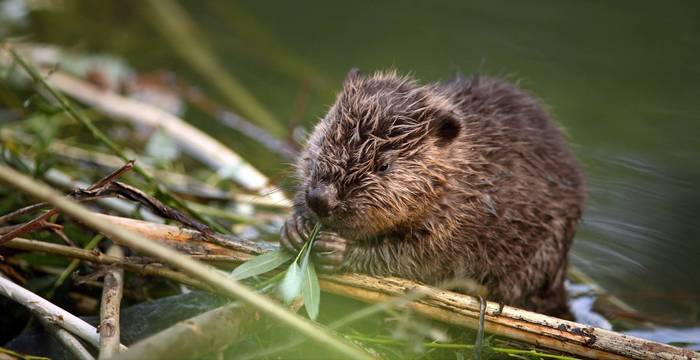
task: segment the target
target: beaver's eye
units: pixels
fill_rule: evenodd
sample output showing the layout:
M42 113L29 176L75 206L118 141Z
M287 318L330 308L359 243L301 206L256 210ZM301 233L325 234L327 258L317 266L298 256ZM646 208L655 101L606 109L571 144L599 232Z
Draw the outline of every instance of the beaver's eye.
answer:
M384 163L377 168L377 172L380 173L380 174L385 173L389 170L390 166L390 164L388 163Z

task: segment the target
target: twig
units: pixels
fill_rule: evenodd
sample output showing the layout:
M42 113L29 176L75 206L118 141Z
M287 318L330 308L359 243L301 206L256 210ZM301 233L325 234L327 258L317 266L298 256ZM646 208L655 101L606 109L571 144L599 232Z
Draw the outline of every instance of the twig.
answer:
M80 265L80 259L74 259L60 274L54 283L51 289L46 293L46 298L50 300L54 296L55 292L75 270ZM100 234L97 234L85 245L84 250L89 252L96 247L99 243L104 237Z
M147 264L147 265L137 262L133 262L128 259L122 259L100 253L96 251L91 251L55 244L28 239L16 238L5 244L3 246L19 250L44 252L105 265L117 265L122 267L129 271L144 275L161 277L187 285L207 290L212 290L207 286L181 273L159 266Z
M77 359L82 360L94 360L94 358L91 354L83 345L79 340L75 338L72 334L65 330L50 323L43 318L42 317L38 317L39 320L45 328L49 330L53 335L57 337L59 341L63 344L66 349L74 355Z
M160 216L177 221L182 224L200 231L204 236L209 236L212 232L207 226L195 220L188 217L178 210L164 204L157 199L132 186L116 181L118 176L133 167L134 163L131 161L119 169L86 189L75 189L68 195L73 199L83 201L97 199L103 199L106 197L117 197L136 202L144 206L153 213ZM30 222L19 227L11 228L8 232L18 235L23 232L34 231L47 226L41 226L44 225L59 226L58 225L42 222L30 226ZM60 230L60 228L54 228L48 227L55 233L69 244L74 245ZM30 209L36 208L35 204L16 211L12 213L26 212ZM37 205L47 205L42 203ZM45 213L43 217L48 216ZM55 208L51 211L55 212Z
M108 359L119 353L120 335L120 306L123 293L124 279L124 273L122 268L111 268L107 272L104 278L100 312L100 323L99 327L100 337L100 344L99 359ZM111 245L106 255L118 258L123 258L123 250L117 245Z
M221 173L225 173L248 189L263 192L267 191L269 180L262 174L230 149L193 126L181 119L157 107L121 96L115 93L100 89L95 86L58 71L53 71L48 80L52 85L74 98L93 107L98 111L118 120L123 119L139 124L161 129L166 132L189 154ZM68 101L60 94L51 88L38 73L31 66L24 62L34 81L50 89L63 100L62 104L66 110L92 131L94 136L106 143L115 154L124 160L128 159L125 153L113 143L83 115L76 111ZM156 184L153 176L142 167L137 165L133 169L151 183ZM24 61L17 55L20 61Z
M33 231L42 226L48 218L58 213L58 210L54 208L26 223L0 236L0 245L22 234ZM88 191L94 191L108 184L112 181L116 179L124 173L132 169L135 163L131 160L118 169L94 183L85 190Z
M7 214L0 216L0 224L3 224L19 216L33 212L40 209L49 206L45 203L38 203L31 205L19 209Z
M481 351L483 342L484 334L484 326L486 307L486 302L482 296L478 297L480 303L479 318L478 326L477 331L476 338L474 346L474 356L475 360L481 360Z
M41 297L29 291L0 275L0 294L1 294L27 307L30 311L43 318L49 322L67 330L85 340L95 347L99 347L99 336L96 329L89 324L70 313L49 302Z
M99 188L92 190L77 190L73 197L84 198L93 198L107 196L114 196L133 201L145 206L154 213L163 217L174 220L184 225L192 228L207 236L213 233L206 225L188 217L178 210L164 204L157 199L132 186L117 181L113 181Z
M113 240L118 241L137 251L145 253L158 258L164 262L207 284L228 297L238 299L272 319L286 325L304 335L333 352L354 359L368 359L370 356L354 345L316 324L290 311L268 298L242 285L227 274L202 264L176 251L144 237L115 226L104 220L74 201L66 198L52 189L24 175L5 165L0 164L0 179L18 189L43 201L50 203L64 213L103 234Z
M98 198L95 199L99 205L103 207L124 215L131 215L137 213L144 219L151 222L160 223L164 222L163 218L154 214L150 210L143 208L139 208L135 205L127 201L113 198ZM71 177L55 168L52 168L44 174L44 179L49 183L60 188L68 191L72 191L77 188L83 188L90 185L77 181L73 181ZM120 160L116 166L123 164ZM75 199L80 201L92 199Z
M51 222L49 227L48 225L48 229L53 233L64 241L64 242L72 247L78 247L76 243L67 236L64 232L62 226L55 224L51 224Z

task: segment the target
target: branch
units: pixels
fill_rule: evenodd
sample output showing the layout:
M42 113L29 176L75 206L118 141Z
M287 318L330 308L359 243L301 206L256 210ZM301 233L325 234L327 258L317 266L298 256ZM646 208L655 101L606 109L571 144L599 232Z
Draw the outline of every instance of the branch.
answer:
M92 213L94 217L102 219L116 227L122 228L167 245L192 255L219 255L219 261L227 260L238 262L247 260L256 255L278 248L276 244L261 242L255 242L238 238L230 235L215 234L205 237L196 231L184 228L147 222L123 217ZM119 239L111 239L118 243ZM120 243L125 246L128 244Z
M154 359L158 358L172 360L200 358L205 355L224 348L235 341L252 335L251 330L262 328L259 317L259 313L237 303L234 303L217 308L180 322L166 329L132 345L129 351L118 355L115 359L122 360Z
M210 291L212 290L210 287L179 272L174 271L158 265L146 264L103 254L99 252L87 250L61 245L34 240L16 238L3 245L3 246L19 250L43 252L91 262L98 264L109 265L118 265L129 271L137 273L141 275L162 277L171 280L190 286Z
M74 191L71 197L78 200L84 198L99 198L109 196L116 197L136 202L144 206L150 210L155 214L178 222L188 227L193 228L205 235L213 233L208 226L188 217L177 209L167 206L157 199L132 186L117 181L113 181L98 188L94 189L78 190Z
M39 320L46 329L59 339L59 340L66 348L70 352L79 360L95 360L91 353L87 350L79 340L75 338L72 334L65 330L50 323L43 318L42 317L38 317Z
M33 212L40 209L49 206L45 203L38 203L36 204L30 205L19 209L7 214L0 216L0 224L4 224L4 223L8 222L16 217Z
M273 319L288 326L328 349L347 358L360 359L370 358L368 354L358 348L353 344L316 324L290 311L263 295L259 294L236 281L229 275L202 264L170 248L119 227L113 225L88 210L74 201L66 198L46 185L41 184L5 165L0 165L0 179L21 191L47 202L59 209L65 214L77 220L110 238L114 241L120 242L135 250L155 257L216 289L230 298L238 299Z
M56 291L65 281L78 267L80 264L80 259L75 259L69 263L69 265L58 276L51 288L46 294L45 297L49 300L52 298ZM97 234L85 245L84 250L88 252L92 250L97 247L100 242L104 238L101 234Z
M30 232L42 227L48 218L58 213L58 210L54 208L26 223L13 229L0 237L0 245L22 234ZM89 192L98 190L101 188L106 186L126 172L130 170L134 167L134 161L127 161L126 164L89 186L85 191ZM18 211L24 210L23 208ZM74 196L73 194L68 196Z
M507 306L498 314L499 304L488 301L485 318L485 330L493 334L568 353L594 358L626 358L655 359L661 357L675 359L700 358L698 353L676 347L626 335ZM480 302L476 297L432 287L399 278L381 278L359 274L321 275L321 287L323 291L369 303L380 303L404 296L411 291L419 292L422 296L409 302L404 306L425 317L463 327L478 329ZM103 215L99 216L116 226L136 232L144 236L180 249L187 249L187 244L196 244L197 250L210 254L216 254L220 261L244 261L255 255L274 249L272 246L242 242L236 246L225 248L199 240L197 232L166 225L154 224L131 219ZM237 241L231 238L213 235L229 242Z
M100 323L99 327L100 333L100 344L99 359L108 359L119 353L120 333L120 306L123 292L124 280L124 273L122 268L113 268L108 270L103 281L103 288L100 312ZM106 254L118 258L123 258L123 250L117 245L111 245Z
M65 329L85 340L95 347L99 346L99 337L97 331L94 327L77 317L18 285L3 276L0 276L0 294L5 296L23 305L36 315L44 319L50 323Z

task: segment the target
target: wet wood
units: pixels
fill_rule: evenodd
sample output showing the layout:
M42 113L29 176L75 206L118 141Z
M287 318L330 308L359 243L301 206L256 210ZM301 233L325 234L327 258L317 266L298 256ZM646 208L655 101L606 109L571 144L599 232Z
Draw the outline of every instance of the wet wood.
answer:
M65 329L96 347L99 346L99 336L95 327L92 326L81 319L68 312L26 289L16 284L0 274L0 295L7 297L15 301L28 308L34 314L44 319L49 323L61 328Z
M486 332L535 345L590 358L621 359L627 358L650 359L700 359L700 354L680 348L552 317L508 306L498 315L499 304L488 301L485 320ZM422 316L448 323L473 329L477 328L479 319L479 298L436 288L397 278L381 278L358 274L322 276L321 287L323 291L371 303L384 302L417 290L423 295L418 299L408 302L406 306ZM245 261L251 257L276 248L274 244L248 242L216 235L228 245L224 247L207 241L197 232L166 225L148 223L137 220L102 215L106 220L147 237L167 244L184 252L195 251L199 254L218 255L218 260Z
M125 269L142 275L163 277L186 285L206 290L212 290L210 288L199 281L193 279L182 273L170 269L159 264L145 264L141 262L136 262L107 255L95 250L90 251L88 250L34 240L20 238L16 238L1 246L19 250L43 252L91 262L98 264L109 265L119 265Z
M267 320L254 310L240 304L234 303L201 314L189 319L180 322L162 331L131 345L129 351L113 358L118 360L141 359L167 359L171 360L199 358L207 354L224 349L232 343L249 337L253 334L255 329L263 327Z
M108 359L119 353L120 335L120 306L123 293L124 279L124 270L119 267L109 268L104 277L100 311L100 323L99 327L100 339L99 359ZM106 254L118 258L123 258L123 251L118 245L111 245Z

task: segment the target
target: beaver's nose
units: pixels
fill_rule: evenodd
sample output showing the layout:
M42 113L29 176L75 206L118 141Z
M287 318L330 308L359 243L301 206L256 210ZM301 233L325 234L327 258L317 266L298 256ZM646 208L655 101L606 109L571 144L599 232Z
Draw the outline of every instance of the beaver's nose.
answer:
M306 194L306 200L309 207L320 217L327 217L337 205L338 201L335 189L332 185L319 184L311 187Z

